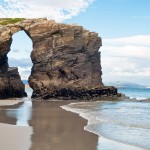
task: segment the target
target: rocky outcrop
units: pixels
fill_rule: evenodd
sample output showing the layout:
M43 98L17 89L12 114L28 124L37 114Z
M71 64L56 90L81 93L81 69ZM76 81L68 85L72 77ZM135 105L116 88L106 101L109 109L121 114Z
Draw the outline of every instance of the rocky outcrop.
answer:
M32 71L29 80L30 87L33 89L33 93L32 97L36 98L41 97L45 99L52 98L78 98L95 97L103 95L116 95L118 90L114 88L104 87L102 80L102 74L100 62L100 54L99 49L102 44L102 40L97 33L88 31L81 26L75 25L58 24L54 21L50 21L46 19L28 19L18 23L14 24L0 27L0 74L7 74L9 66L8 63L7 54L10 50L12 39L12 35L20 30L24 30L27 34L33 41L33 50L31 54L31 58L33 63Z
M2 74L0 74L0 99L13 98L18 98L27 96L27 94L25 92L25 86L21 81L18 71L18 69L16 68L10 68L7 70L8 71Z

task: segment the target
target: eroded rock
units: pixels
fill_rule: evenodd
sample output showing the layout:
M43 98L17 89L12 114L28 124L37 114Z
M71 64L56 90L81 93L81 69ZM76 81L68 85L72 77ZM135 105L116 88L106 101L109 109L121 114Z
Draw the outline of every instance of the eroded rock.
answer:
M8 63L7 54L10 50L12 39L12 35L20 30L24 30L27 34L33 41L33 50L31 54L31 58L33 63L32 71L29 80L30 87L33 89L33 93L32 97L36 98L40 97L45 99L52 98L58 98L60 97L65 98L67 97L72 98L95 97L103 95L116 95L118 90L114 88L104 87L102 80L102 75L100 59L100 54L99 49L102 44L102 40L97 33L86 30L81 26L75 25L59 24L54 21L50 21L46 19L28 19L14 25L0 26L0 74L7 74L9 66Z
M5 72L6 73L0 74L0 99L13 98L15 98L26 97L27 95L25 91L25 86L22 82L20 78L20 76L18 72L18 69L16 68L10 68Z

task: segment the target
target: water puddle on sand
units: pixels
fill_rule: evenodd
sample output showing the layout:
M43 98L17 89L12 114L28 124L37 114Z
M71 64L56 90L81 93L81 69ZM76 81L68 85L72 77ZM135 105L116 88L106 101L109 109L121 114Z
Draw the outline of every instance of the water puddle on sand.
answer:
M19 126L29 126L29 120L31 120L32 114L32 101L30 100L25 100L24 102L19 108L15 109L8 109L6 112L7 116L14 118L16 118L17 122L16 120L16 125Z

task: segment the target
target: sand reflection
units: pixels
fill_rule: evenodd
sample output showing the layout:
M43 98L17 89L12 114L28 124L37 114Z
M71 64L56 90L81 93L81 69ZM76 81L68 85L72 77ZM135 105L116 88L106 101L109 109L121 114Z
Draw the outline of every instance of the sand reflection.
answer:
M33 127L32 144L31 150L42 150L40 149L49 150L96 150L97 148L98 140L98 136L83 130L85 125L87 124L87 121L76 114L69 112L66 111L60 108L61 105L65 105L65 102L33 102L33 106L32 119L29 124Z
M15 109L11 109L7 110L7 116L11 117L16 118L17 122L16 120L16 125L21 126L29 126L29 120L31 119L32 113L32 102L30 100L26 100L19 108Z

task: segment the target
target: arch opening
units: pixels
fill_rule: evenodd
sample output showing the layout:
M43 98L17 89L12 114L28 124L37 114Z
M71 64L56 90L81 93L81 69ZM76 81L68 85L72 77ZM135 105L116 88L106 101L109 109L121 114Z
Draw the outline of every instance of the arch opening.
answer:
M32 63L31 58L30 56L33 49L33 43L29 36L26 34L24 30L23 30L16 33L12 36L12 41L10 49L10 51L7 56L8 56L8 61L9 67L13 68L17 67L18 69L18 71L22 81L25 85L25 90L29 97L30 95L31 97L32 92L31 88L30 88L28 83L28 79L31 73L31 69L33 64Z

